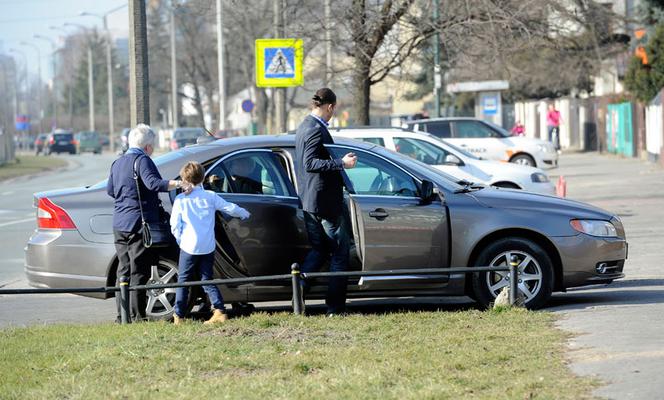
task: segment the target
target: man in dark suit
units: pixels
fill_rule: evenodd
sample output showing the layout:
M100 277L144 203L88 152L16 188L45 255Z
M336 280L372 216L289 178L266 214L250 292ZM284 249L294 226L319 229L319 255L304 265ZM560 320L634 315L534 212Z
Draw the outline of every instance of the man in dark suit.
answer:
M318 90L312 99L312 113L305 118L298 128L296 134L296 170L299 194L302 202L308 236L312 247L302 266L302 272L312 272L320 269L323 263L330 258L330 272L345 271L349 264L350 233L349 220L343 198L343 168L354 168L358 158L351 152L340 159L333 159L324 145L334 143L327 127L336 107L336 95L326 87ZM328 290L326 298L327 314L332 315L343 313L345 309L347 278L330 278L328 286Z

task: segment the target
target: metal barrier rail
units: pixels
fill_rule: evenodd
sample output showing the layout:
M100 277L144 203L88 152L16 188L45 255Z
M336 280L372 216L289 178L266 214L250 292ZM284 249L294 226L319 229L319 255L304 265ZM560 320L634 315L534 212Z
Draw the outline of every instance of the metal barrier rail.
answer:
M509 266L497 267L462 267L448 268L402 269L375 271L318 272L310 273L301 272L297 263L292 264L290 274L273 275L243 278L232 278L162 284L129 286L129 281L121 281L119 286L103 287L71 288L35 288L13 289L0 289L0 295L25 294L55 294L120 292L121 314L122 323L130 323L129 316L129 291L201 286L206 285L229 285L280 280L291 280L293 294L292 298L294 314L302 314L304 310L303 281L309 279L335 277L391 276L410 275L446 276L457 273L494 272L510 272L510 304L515 304L517 300L518 282L518 263L514 255Z

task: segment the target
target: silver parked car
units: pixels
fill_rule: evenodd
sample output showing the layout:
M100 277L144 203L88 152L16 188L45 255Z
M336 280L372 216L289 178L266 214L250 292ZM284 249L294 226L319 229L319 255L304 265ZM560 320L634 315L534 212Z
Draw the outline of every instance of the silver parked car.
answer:
M520 274L519 286L531 308L543 307L553 291L595 283L607 283L622 277L627 248L623 225L615 215L583 203L516 190L469 185L425 164L375 145L346 139L339 139L329 150L339 156L351 151L359 156L357 167L347 171L348 204L354 239L351 269L371 270L505 265L513 254L518 257ZM181 166L188 160L200 161L206 168L205 187L249 210L253 217L244 222L217 214L215 271L221 277L242 277L289 273L290 264L302 261L309 247L293 171L294 135L240 137L187 147L156 158L155 162L164 178L175 179ZM35 194L38 228L27 244L25 268L30 284L39 287L76 287L114 285L117 264L112 233L112 200L106 193L104 181L92 186ZM511 279L507 273L471 273L427 280L415 274L386 278L367 277L349 280L349 297L469 295L486 307ZM220 287L227 302L246 302L291 299L290 282L276 282ZM149 291L148 314L155 318L171 316L175 290ZM176 250L162 252L159 264L153 267L151 282L174 282L177 276ZM159 194L168 211L176 192ZM324 296L325 284L312 287L311 297Z

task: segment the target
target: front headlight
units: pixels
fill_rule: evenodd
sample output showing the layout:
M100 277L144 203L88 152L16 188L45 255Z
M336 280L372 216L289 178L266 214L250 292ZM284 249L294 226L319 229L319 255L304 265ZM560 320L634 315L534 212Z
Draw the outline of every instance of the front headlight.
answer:
M536 146L540 152L549 153L555 152L555 149L553 145L547 144L540 144Z
M612 223L608 221L596 220L571 220L570 224L572 228L579 232L588 234L588 235L600 237L617 237L617 233L616 229Z
M532 182L539 183L544 183L549 182L549 179L547 175L543 173L537 172L532 174L531 173L531 178Z

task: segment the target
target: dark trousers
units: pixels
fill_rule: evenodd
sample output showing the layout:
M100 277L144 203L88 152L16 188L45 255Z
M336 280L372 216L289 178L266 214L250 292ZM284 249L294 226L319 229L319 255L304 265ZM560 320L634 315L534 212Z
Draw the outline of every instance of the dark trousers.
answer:
M347 215L342 215L338 217L329 219L304 211L305 222L309 240L312 248L307 255L301 268L302 272L314 272L320 270L325 261L330 260L330 272L339 272L346 271L349 263L350 238ZM347 283L347 277L335 277L329 279L326 303L328 313L339 313L345 310Z
M135 233L130 232L114 231L115 245L119 263L117 273L117 285L121 282L129 282L131 286L142 285L146 284L150 276L151 266L157 264L157 258L155 253L150 249L144 247L140 231ZM146 319L147 298L145 289L140 291L130 291L130 306L131 320L136 321ZM120 310L121 306L119 292L116 292L116 300L118 312L118 320L120 317Z
M558 126L548 126L548 135L549 141L551 141L554 145L557 151L560 149L560 135L559 133L560 131Z
M195 255L189 254L180 249L178 282L181 283L192 281L192 277L200 274L202 281L213 279L213 272L214 252L202 255ZM184 317L187 311L189 290L189 287L179 287L176 291L175 314L179 317ZM224 311L224 304L222 295L219 289L214 285L204 285L203 288L209 298L214 309Z

